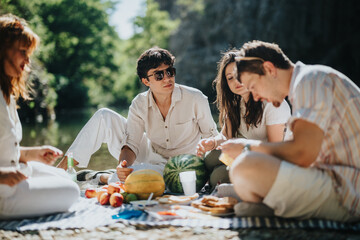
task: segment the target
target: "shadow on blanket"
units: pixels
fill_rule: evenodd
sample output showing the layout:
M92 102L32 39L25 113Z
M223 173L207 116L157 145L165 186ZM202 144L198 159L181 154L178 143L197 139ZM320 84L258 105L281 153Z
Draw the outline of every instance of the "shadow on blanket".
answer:
M31 230L58 229L81 228L91 229L97 227L111 224L119 221L125 223L135 225L136 224L151 226L175 226L204 227L209 227L225 229L256 228L292 228L315 229L326 229L345 230L360 231L360 223L350 224L332 221L314 219L310 220L297 220L278 218L256 217L248 217L238 218L234 217L228 218L213 218L205 221L202 219L177 219L166 221L160 221L144 212L128 220L122 219L113 219L112 216L117 214L121 211L128 210L133 210L132 206L128 204L124 204L121 208L114 208L110 206L102 206L97 203L96 199L88 199L81 197L77 203L71 208L69 212L55 214L34 218L5 221L0 221L0 229L22 231Z

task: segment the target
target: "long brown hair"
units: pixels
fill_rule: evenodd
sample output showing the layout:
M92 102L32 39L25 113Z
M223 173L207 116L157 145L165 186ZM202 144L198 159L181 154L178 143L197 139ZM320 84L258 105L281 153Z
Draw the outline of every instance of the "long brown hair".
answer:
M224 53L221 59L218 64L218 71L217 76L213 82L216 87L217 96L216 103L219 110L219 120L221 127L225 127L224 129L227 134L230 127L231 127L231 137L235 137L239 133L239 129L241 122L241 117L243 117L247 125L256 127L261 121L263 113L263 104L260 100L259 102L254 101L252 94L250 93L248 102L245 105L246 108L244 116L240 116L241 114L241 96L233 93L229 88L225 74L225 70L228 64L235 62L235 57L239 56L239 51L235 49L228 51ZM227 119L231 123L229 124L232 126L227 126Z
M28 49L30 53L35 49L39 42L39 38L27 25L25 20L11 14L8 14L0 16L0 87L7 104L11 103L10 102L10 96L14 95L17 100L20 96L25 99L29 99L28 88L26 84L25 77L23 73L17 77L12 77L8 76L5 72L4 66L4 62L7 57L7 51L12 48L17 47L24 47Z

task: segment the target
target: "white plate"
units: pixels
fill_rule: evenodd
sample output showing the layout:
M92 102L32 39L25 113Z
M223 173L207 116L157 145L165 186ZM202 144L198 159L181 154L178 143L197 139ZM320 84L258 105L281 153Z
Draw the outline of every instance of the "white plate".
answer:
M149 202L146 200L140 200L136 201L131 201L130 204L131 204L136 208L141 209L145 209L143 208L153 206L157 204L158 204L158 202L154 200L150 200Z
M234 214L233 210L232 212L222 213L214 213L201 210L203 213L208 214L212 216L225 217L234 215Z

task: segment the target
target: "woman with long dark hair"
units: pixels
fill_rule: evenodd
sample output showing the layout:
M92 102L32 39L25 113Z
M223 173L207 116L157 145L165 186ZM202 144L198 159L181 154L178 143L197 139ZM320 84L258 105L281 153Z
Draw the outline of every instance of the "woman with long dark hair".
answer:
M228 173L224 164L220 162L218 158L221 153L216 148L227 139L243 137L249 139L254 139L272 142L282 141L285 138L286 130L285 124L290 116L290 108L286 101L285 101L277 108L267 101L255 101L251 93L235 78L233 73L235 64L235 58L240 55L238 50L231 50L224 53L218 65L218 73L213 83L216 87L217 95L216 103L219 110L219 122L222 130L220 135L212 138L202 139L199 143L197 149L197 153L200 157L209 151L214 150L205 157L205 162L209 171L211 172L210 179L210 184L213 188L217 183L224 183L229 182Z

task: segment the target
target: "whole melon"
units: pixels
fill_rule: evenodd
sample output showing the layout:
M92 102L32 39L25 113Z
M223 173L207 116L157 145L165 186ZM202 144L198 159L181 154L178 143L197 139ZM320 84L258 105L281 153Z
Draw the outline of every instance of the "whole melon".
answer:
M153 198L163 195L165 188L165 183L163 178L161 174L156 171L148 169L144 169L135 171L128 175L125 181L125 188L127 193L131 193L136 194L139 199L146 200L152 192L153 194Z
M208 173L203 159L194 155L186 154L176 156L169 159L165 166L163 174L166 186L171 192L176 193L183 193L183 189L180 180L179 173L182 172L196 170L196 191L199 192L208 180Z

